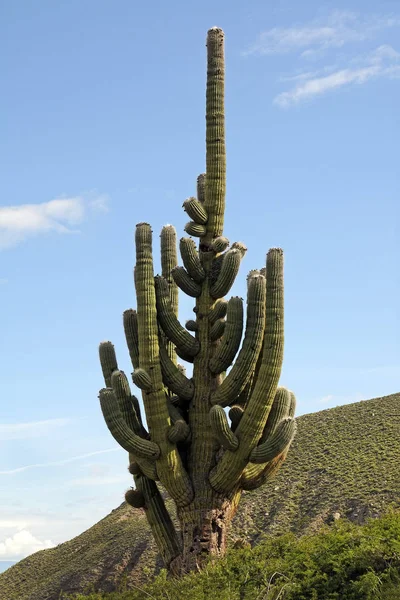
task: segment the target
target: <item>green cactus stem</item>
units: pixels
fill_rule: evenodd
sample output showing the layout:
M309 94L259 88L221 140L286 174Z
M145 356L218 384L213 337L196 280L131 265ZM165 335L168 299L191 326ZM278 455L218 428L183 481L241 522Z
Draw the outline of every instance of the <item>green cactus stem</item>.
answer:
M223 236L220 236L212 240L211 246L212 250L216 253L221 253L225 251L229 246L230 242L229 242L228 238L227 238Z
M184 237L180 239L180 251L183 263L189 275L196 283L201 284L205 278L205 274L203 266L201 264L198 251L197 250L195 242L192 238L186 238Z
M125 335L126 340L132 364L133 368L135 369L139 367L139 341L138 334L137 313L134 309L129 309L123 312L123 323Z
M207 212L204 207L202 202L193 197L189 197L183 204L183 208L188 215L195 223L203 225L207 224L208 217Z
M172 403L168 403L168 408L172 423L172 424L168 431L168 437L171 442L176 443L183 442L187 440L190 435L190 428L186 421L183 418L178 408Z
M230 409L228 414L231 421L231 427L232 431L235 431L240 422L241 419L243 415L244 411L243 407L242 407L238 405L233 405Z
M225 329L225 321L224 319L220 319L214 323L211 328L210 333L210 340L213 342L217 340L222 337L223 334Z
M110 341L100 342L99 349L99 356L104 379L107 387L111 387L111 376L114 370L118 369L114 346Z
M181 369L171 361L165 349L160 346L160 361L164 383L173 393L178 395L183 400L188 401L192 399L194 392L194 386L192 381L185 376Z
M214 305L214 306L209 313L209 316L208 316L211 326L215 324L217 320L225 318L227 311L228 302L224 299L219 299Z
M187 295L191 297L198 298L201 294L202 288L200 284L196 283L190 276L184 267L178 266L172 270L172 275L175 282L182 291Z
M184 468L178 451L175 445L168 440L167 434L170 424L170 419L166 402L165 392L159 356L159 326L157 318L158 311L156 301L155 280L154 276L152 250L152 234L150 226L145 223L139 223L136 228L135 240L136 252L136 259L135 282L137 301L140 367L151 377L152 389L143 393L143 398L147 421L151 438L159 447L160 453L157 462L157 472L161 480L178 506L187 504L193 496L193 488L188 474ZM163 277L163 297L168 307L169 315L176 319L169 297L168 284ZM164 332L173 343L174 341L163 326Z
M207 233L202 243L209 245L213 239L222 235L224 222L226 183L225 120L224 95L225 70L224 57L224 32L218 26L209 30L207 38L207 77L206 100L206 178L204 206L208 214Z
M155 278L155 285L157 301L157 313L162 328L164 332L168 337L177 347L177 349L187 355L195 357L199 350L199 343L179 322L172 310L169 300L165 279L159 276Z
M140 389L148 392L152 390L153 386L152 380L149 375L145 370L141 368L137 368L132 374L132 380L135 385Z
M220 272L215 282L210 289L210 293L213 298L220 298L224 296L228 293L234 282L239 271L242 255L241 251L238 249L231 249L224 254Z
M240 440L240 446L234 454L226 451L210 475L210 482L216 492L223 493L232 488L232 485L238 484L242 474L247 464L249 455L258 443L264 429L275 395L282 367L284 334L283 329L283 251L278 248L271 248L267 254L266 275L265 325L262 358L259 374L246 409L235 433Z
M204 204L205 198L206 173L201 173L197 178L196 186L197 190L197 197L198 201Z
M137 475L141 474L141 470L139 465L137 462L133 461L129 464L128 470L131 475Z
M248 287L247 312L247 318L244 341L238 356L231 370L221 385L213 395L211 399L212 403L222 406L227 406L233 402L248 382L255 367L262 345L265 320L265 305L266 291L265 278L259 274L250 279Z
M219 374L226 370L232 363L240 345L243 329L243 300L238 297L231 297L227 304L227 315L224 333L220 343L209 363L210 371L214 374Z
M137 477L137 489L141 491L145 499L144 510L153 535L160 552L163 561L167 568L171 568L173 561L182 553L182 544L176 532L175 527L167 510L163 499L155 483L146 477Z
M188 331L195 332L198 330L198 325L196 321L192 319L185 321L185 327Z
M185 232L192 236L197 237L202 237L206 235L207 230L205 225L199 224L192 221L189 221L185 226L184 228Z
M143 493L139 490L133 489L129 489L125 494L125 499L128 504L133 507L139 509L144 507L145 505L145 499Z
M211 428L214 434L223 448L234 452L239 447L239 441L230 428L225 411L222 407L216 405L211 408L210 413L210 420Z
M108 388L103 388L99 394L100 404L105 421L110 432L121 447L138 458L145 458L155 460L160 456L160 449L157 444L151 441L143 439L133 432L128 426L124 420L112 389Z
M141 437L147 438L148 433L143 426L140 416L140 410L137 398L131 394L128 381L125 374L121 371L115 370L111 377L111 386L115 395L123 418L132 431Z
M177 248L177 238L175 228L171 225L165 225L162 229L160 234L161 248L161 259L162 275L168 284L170 301L172 309L177 316L178 314L178 300L179 292L178 287L172 275L172 269L176 267L178 263ZM168 354L173 362L176 362L176 354L174 346L166 337L162 336L162 343L166 346Z
M283 420L278 424L273 433L267 440L255 448L253 450L250 455L250 462L257 464L264 464L272 460L282 453L287 446L291 443L294 437L296 429L296 422L292 419L288 418Z

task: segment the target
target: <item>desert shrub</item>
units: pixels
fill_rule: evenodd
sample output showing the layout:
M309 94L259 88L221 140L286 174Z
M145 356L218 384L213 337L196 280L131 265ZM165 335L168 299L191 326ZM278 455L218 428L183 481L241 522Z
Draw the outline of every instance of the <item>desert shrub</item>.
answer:
M169 579L163 570L153 581L142 588L128 591L75 597L75 600L143 600L147 598L155 600L344 600L400 600L400 513L393 512L383 517L369 520L363 527L341 520L311 536L305 536L298 539L292 534L261 540L257 546L251 549L231 550L224 559L209 565L200 574L191 574L179 580Z

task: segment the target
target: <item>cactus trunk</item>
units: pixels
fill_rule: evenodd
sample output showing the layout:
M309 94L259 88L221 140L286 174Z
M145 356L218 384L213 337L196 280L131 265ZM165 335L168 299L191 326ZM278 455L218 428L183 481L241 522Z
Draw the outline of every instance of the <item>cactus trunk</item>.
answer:
M129 472L133 475L134 487L126 492L126 501L136 509L144 510L165 564L172 574L178 575L201 568L206 557L222 557L226 550L230 523L236 511L242 490L252 490L267 482L284 461L296 430L294 418L295 400L293 393L278 386L283 357L283 252L273 247L267 254L266 264L259 270L251 270L247 279L247 301L245 322L243 300L237 296L225 299L238 273L247 246L240 242L231 243L223 234L226 173L224 108L224 33L216 27L208 31L207 44L206 140L206 173L197 177L197 198L189 197L182 206L192 220L184 227L188 234L199 239L197 247L193 238L183 237L178 244L184 266L177 265L176 231L170 224L161 231L161 276L153 273L153 240L150 225L140 222L136 229L136 265L134 274L138 309L125 310L123 320L127 344L133 368L132 381L141 392L144 417L138 400L130 391L127 377L119 370L112 342L100 343L100 360L106 387L100 391L100 403L106 423L115 440L128 452ZM194 299L195 319L187 320L185 328L178 319L178 288ZM176 530L159 487L158 481L175 505L180 528ZM189 378L177 357L193 365L193 374Z
M231 497L216 494L211 489L203 495L202 502L196 500L186 507L178 511L182 541L182 552L172 563L170 568L175 573L181 575L191 571L201 570L203 563L210 557L217 558L224 557L228 544L228 536L232 519L236 511L241 492L239 491Z

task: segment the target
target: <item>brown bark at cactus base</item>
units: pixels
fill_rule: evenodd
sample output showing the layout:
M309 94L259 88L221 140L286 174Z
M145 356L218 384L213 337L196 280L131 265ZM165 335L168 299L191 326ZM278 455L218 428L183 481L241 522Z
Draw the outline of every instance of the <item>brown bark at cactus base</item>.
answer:
M192 571L200 571L209 557L220 558L225 555L228 543L228 535L232 519L237 509L240 493L231 499L216 496L210 508L199 507L195 502L178 511L178 516L180 523L183 548L182 554L174 559L169 566L169 573L174 576L181 576Z

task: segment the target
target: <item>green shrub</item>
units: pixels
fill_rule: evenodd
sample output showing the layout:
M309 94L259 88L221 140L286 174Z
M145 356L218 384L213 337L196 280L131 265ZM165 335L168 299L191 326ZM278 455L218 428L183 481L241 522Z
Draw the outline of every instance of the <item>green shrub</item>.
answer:
M213 564L209 563L201 573L189 575L179 580L169 579L163 570L152 583L139 589L109 594L95 594L75 597L75 600L143 600L147 598L155 600L313 600L400 600L400 512L393 512L378 519L372 519L362 526L340 520L317 534L296 539L292 533L273 539L265 539L252 549L231 550L225 558Z

